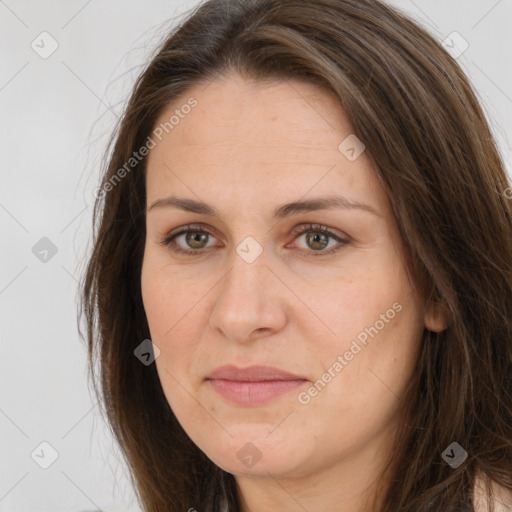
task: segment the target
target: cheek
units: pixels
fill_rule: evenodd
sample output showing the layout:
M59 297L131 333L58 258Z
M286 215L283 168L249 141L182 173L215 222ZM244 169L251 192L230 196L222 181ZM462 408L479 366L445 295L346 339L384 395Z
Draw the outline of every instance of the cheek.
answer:
M322 348L322 365L326 373L317 376L315 396L310 398L309 404L304 406L304 418L311 422L310 431L318 432L320 436L331 440L330 446L356 446L367 441L396 419L396 412L405 389L414 371L422 329L418 323L416 309L409 303L404 303L402 309L380 329L373 329L376 318L363 325L363 329L353 328L348 317L344 325L353 335L348 335L334 345ZM327 446L325 456L329 457L329 450ZM358 339L365 339L365 343L361 343ZM329 369L334 376L330 378ZM324 421L327 416L331 422ZM357 338L362 332L364 336ZM380 313L380 307L375 310ZM338 355L342 358L341 364Z
M197 286L192 283L188 284L179 276L177 269L173 269L167 262L163 262L156 255L148 254L143 263L141 275L141 290L143 303L151 334L155 339L171 339L172 329L179 328L180 323L186 320L186 315L194 305L200 302L201 294Z
M361 281L362 285L352 288L350 295L344 295L336 331L338 335L339 342L336 347L338 354L346 354L354 371L360 368L364 375L355 374L355 379L364 381L369 378L377 379L380 373L385 381L402 378L405 374L409 374L415 361L424 327L421 304L405 274L398 267L396 272L388 272L373 276L371 281ZM352 364L356 358L360 364Z
M318 316L329 329L331 335L326 334L322 337L328 345L335 343L337 349L349 348L350 342L359 335L364 340L366 330L377 322L378 330L389 330L389 326L394 324L396 330L398 318L402 313L396 312L397 306L392 306L397 302L401 304L408 292L402 288L397 272L391 278L389 273L379 272L376 265L364 271L351 273L350 278L339 279L329 284L322 294L316 292L310 293L308 302L313 304L312 311L318 311Z
M173 377L185 386L195 386L195 382L191 382L188 373L194 364L201 336L202 324L198 317L201 313L201 301L206 291L199 290L197 286L187 285L168 264L162 265L157 262L150 256L144 261L141 276L141 289L143 302L152 342L159 348L160 354L156 361L156 365L165 390L175 395L176 382Z
M414 370L423 331L423 321L421 304L408 280L406 273L395 265L395 273L376 266L371 272L359 275L357 279L345 282L343 287L333 286L328 293L322 318L332 331L330 335L319 336L315 343L315 351L325 371L336 375L320 394L340 408L339 413L350 410L369 419L384 415L393 407ZM330 379L329 375L324 373L326 379ZM322 375L317 375L322 380Z
M168 308L169 290L164 280L160 279L157 273L153 272L149 269L145 268L142 273L141 282L141 290L143 303L149 328L153 342L163 337L168 329L172 321L172 308Z
M190 295L179 291L185 288L177 285L175 280L170 278L171 271L152 265L149 258L143 265L141 277L141 286L142 296L152 342L159 348L160 353L155 362L156 367L163 391L169 405L180 422L184 421L183 427L190 425L201 418L201 410L196 408L197 403L189 397L196 383L190 381L188 370L194 362L195 347L193 342L194 333L190 332L191 325L187 323L187 311L191 310Z

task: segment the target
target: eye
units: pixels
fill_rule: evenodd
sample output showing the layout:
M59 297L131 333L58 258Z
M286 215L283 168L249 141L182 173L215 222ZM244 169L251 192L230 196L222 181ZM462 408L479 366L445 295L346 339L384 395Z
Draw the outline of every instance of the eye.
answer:
M296 241L301 235L306 235L305 239L307 244L312 248L313 252L306 256L313 256L313 257L330 255L336 253L344 246L349 244L350 240L340 237L328 228L322 225L316 224L309 224L305 225L299 226L292 231L293 234L297 234ZM329 237L339 243L334 246L326 250L325 250L329 242Z
M175 252L190 255L197 255L201 250L205 248L204 242L212 235L200 225L188 225L176 230L171 231L160 243L165 246L169 246ZM184 235L185 243L195 250L184 249L176 244L175 240Z
M177 253L196 256L204 252L206 244L210 237L214 236L200 224L198 225L188 225L172 231L163 238L160 242L162 245L170 247L173 251ZM312 247L311 252L306 256L323 256L332 254L338 251L344 246L350 244L350 240L342 238L323 225L315 224L309 224L296 227L292 232L296 236L295 240L304 235L308 235L305 239L307 244ZM176 241L182 236L184 236L184 242L193 249L184 248L178 245ZM326 250L329 243L329 239L335 240L339 244ZM307 248L303 250L308 252Z

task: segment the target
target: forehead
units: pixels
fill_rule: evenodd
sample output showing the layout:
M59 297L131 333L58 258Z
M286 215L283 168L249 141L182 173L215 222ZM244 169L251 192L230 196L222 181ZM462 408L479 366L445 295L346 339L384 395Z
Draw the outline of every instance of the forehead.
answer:
M350 161L339 147L341 142L353 135L353 128L334 95L312 84L297 81L251 82L237 75L230 75L210 83L196 84L166 108L154 126L166 127L149 154L147 184L148 202L176 189L201 196L212 196L212 190L220 199L219 188L261 201L275 195L283 199L296 199L311 190L316 195L327 192L351 193L367 200L373 198L374 204L382 210L386 200L379 187L369 159L364 152L354 161ZM193 108L184 108L192 97L196 103ZM174 114L172 126L169 121Z
M196 84L169 105L158 118L156 125L164 125L176 111L180 111L192 96L198 103L188 114L180 116L179 123L175 124L169 132L170 137L181 146L212 147L218 146L219 151L227 150L235 146L251 148L259 144L260 150L293 146L303 145L315 153L314 159L328 147L336 150L341 135L353 133L353 129L343 113L337 100L332 94L309 83L293 81L251 82L236 74L232 74L209 83Z

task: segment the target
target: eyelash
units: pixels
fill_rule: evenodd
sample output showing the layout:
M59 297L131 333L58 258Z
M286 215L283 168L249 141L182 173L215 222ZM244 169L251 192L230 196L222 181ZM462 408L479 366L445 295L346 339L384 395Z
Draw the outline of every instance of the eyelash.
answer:
M350 241L342 238L335 234L326 227L318 224L307 224L295 229L291 232L298 238L300 236L311 231L323 233L336 240L341 245L327 250L318 251L314 251L306 256L318 257L331 255L337 252L343 248L343 246L350 244ZM171 246L175 238L183 234L192 233L205 233L210 236L214 236L200 224L188 225L178 229L177 231L172 231L165 236L159 243L166 247ZM175 247L171 249L177 253L194 256L199 255L204 252L204 249L190 250ZM304 228L303 230L297 233L299 228Z

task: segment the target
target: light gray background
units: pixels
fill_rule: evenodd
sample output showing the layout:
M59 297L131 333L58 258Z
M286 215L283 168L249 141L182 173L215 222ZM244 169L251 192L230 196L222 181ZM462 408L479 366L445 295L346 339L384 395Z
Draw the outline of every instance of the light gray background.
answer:
M80 0L56 1L0 0L1 65L0 70L0 163L1 167L0 212L2 259L0 278L0 512L105 510L118 511L139 510L117 447L101 417L86 380L86 353L75 328L77 279L82 271L89 242L94 188L98 185L100 155L134 79L170 25L197 2L165 1ZM458 60L471 79L486 110L510 174L512 134L512 0L397 0L390 2L414 16L440 41L456 30L470 45ZM56 253L44 263L33 254L32 247L45 236L58 248ZM31 47L32 42L49 50L50 40L40 41L45 30L58 42L58 49L45 60ZM58 457L48 469L42 469L30 456L37 447L35 460L49 460L50 450L38 447L44 440L58 452Z

